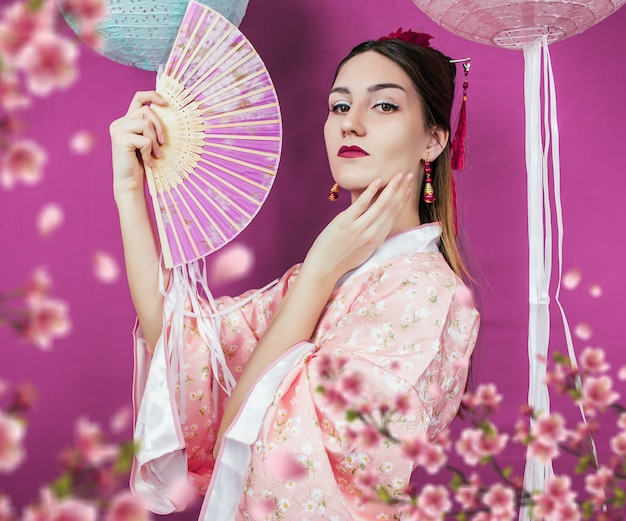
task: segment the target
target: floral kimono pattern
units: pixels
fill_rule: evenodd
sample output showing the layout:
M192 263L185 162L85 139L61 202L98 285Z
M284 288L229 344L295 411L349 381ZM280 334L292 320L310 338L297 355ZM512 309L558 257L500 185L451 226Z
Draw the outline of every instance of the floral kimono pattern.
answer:
M368 262L339 281L328 302L311 339L292 347L270 366L251 389L239 414L224 438L217 464L212 454L227 393L213 385L216 371L212 370L211 347L198 332L197 318L186 317L181 335L184 371L184 411L181 415L181 383L169 353L160 353L158 345L152 361L145 351L140 330L137 335L135 400L137 413L136 436L141 446L130 483L135 492L147 498L154 512L167 513L179 507L171 484L187 476L205 496L201 520L356 520L398 519L395 507L364 501L357 477L360 472L376 473L377 483L386 487L390 495L401 494L409 482L413 465L395 444L382 443L374 450L365 450L346 434L346 414L328 402L318 388L327 385L327 360L343 359L343 371L362 377L367 396L362 399L376 403L393 400L401 393L410 412L394 419L390 428L395 437L411 437L423 433L432 439L454 419L460 403L467 378L467 363L475 343L479 321L469 293L438 251L439 224L427 224L389 239ZM219 321L219 342L229 369L236 380L300 269L296 265L268 290L217 300L218 311L230 310ZM276 459L286 454L307 470L303 479L286 479L274 471ZM148 375L160 383L146 385Z

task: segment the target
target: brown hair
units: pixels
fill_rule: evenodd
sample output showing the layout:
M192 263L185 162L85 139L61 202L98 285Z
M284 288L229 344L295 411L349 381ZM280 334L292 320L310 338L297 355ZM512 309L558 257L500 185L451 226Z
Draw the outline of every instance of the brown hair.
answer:
M428 129L440 128L451 134L451 113L454 99L456 67L447 56L433 48L420 46L398 39L366 41L358 45L339 63L335 75L335 80L343 65L352 58L367 51L374 51L390 59L403 69L412 81L422 102L424 122ZM470 278L462 260L457 243L456 214L454 198L450 151L450 140L448 140L441 154L431 163L433 184L436 200L431 204L421 204L425 183L423 179L418 201L420 223L440 222L442 229L442 235L439 249L454 272L461 277Z

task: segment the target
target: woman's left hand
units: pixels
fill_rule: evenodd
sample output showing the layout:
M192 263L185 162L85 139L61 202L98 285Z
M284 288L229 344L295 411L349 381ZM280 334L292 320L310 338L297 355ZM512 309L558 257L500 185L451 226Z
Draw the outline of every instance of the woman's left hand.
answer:
M302 267L303 272L313 270L317 277L329 278L336 282L341 276L365 262L378 248L389 234L408 203L412 199L413 173L398 174L379 192L381 182L380 178L371 183L352 205L334 218L319 235L309 251Z

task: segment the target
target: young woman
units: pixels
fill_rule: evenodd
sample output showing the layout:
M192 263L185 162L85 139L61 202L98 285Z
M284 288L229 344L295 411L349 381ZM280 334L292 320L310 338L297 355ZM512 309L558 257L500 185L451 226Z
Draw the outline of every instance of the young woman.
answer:
M465 272L456 245L456 227L450 163L450 122L454 91L455 65L436 49L413 43L415 32L358 45L339 65L328 100L329 112L324 131L330 167L338 187L349 193L353 204L331 221L315 241L303 263L292 268L275 285L237 297L218 299L216 320L201 296L194 296L195 305L181 297L181 289L164 274L165 298L159 290L159 247L153 234L143 190L144 166L160 156L166 130L149 106L165 102L156 92L137 92L126 115L111 125L115 197L120 217L131 296L137 312L135 401L137 409L136 438L140 445L131 484L135 492L145 497L154 511L165 514L181 507L176 485L189 477L205 498L201 517L208 520L271 519L368 520L394 518L398 508L363 499L362 475L371 475L392 494L400 495L409 482L413 467L396 444L383 443L368 450L346 433L345 411L333 406L317 389L348 381L362 384L363 396L344 394L353 404L392 402L402 396L402 414L395 415L388 427L396 437L435 436L454 419L462 396L480 319L461 277ZM285 458L303 468L303 474L277 471L276 465ZM236 381L229 397L224 391L229 376L217 366L221 356ZM334 381L327 380L329 361L342 360ZM208 318L215 321L216 339L204 328ZM206 310L207 317L198 316L196 309Z

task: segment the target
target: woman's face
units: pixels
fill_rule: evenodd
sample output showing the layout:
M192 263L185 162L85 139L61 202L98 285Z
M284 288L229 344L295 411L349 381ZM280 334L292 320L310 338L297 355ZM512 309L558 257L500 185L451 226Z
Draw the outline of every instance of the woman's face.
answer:
M420 160L425 157L427 148L434 137L425 127L421 101L410 78L396 63L375 51L367 51L353 58L342 66L329 96L329 113L324 129L327 152L332 173L335 180L341 187L352 192L353 199L378 177L386 184L397 173L413 172L417 183L421 183Z

